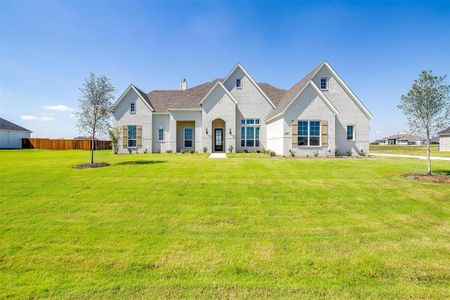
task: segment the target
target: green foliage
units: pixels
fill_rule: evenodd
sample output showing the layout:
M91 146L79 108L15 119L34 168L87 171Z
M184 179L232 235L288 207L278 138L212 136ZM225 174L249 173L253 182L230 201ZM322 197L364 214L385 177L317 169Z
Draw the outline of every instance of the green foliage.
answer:
M291 156L291 157L295 157L295 152L291 149L290 148L289 152Z
M448 232L450 221L449 185L424 183L404 178L404 174L423 168L426 163L420 160L396 159L272 159L266 155L233 153L223 160L208 160L204 154L182 155L160 154L113 155L110 151L96 151L97 160L110 163L110 167L82 170L70 168L86 155L85 151L0 150L0 277L2 298L96 299L100 298L205 299L225 298L290 299L448 299L450 294L448 279L450 258ZM435 161L435 171L450 172L450 162Z
M118 154L119 148L120 130L120 128L118 127L112 127L114 128L109 128L108 132L112 147L113 154Z
M111 116L112 102L114 99L114 94L115 89L108 78L105 76L97 76L91 72L80 89L81 95L79 101L79 110L76 114L77 118L77 124L79 131L94 139L99 134L106 133L110 126ZM94 164L94 150L92 146L91 152L90 163Z
M229 151L229 153L233 153L234 147L233 149L233 145L230 145L228 149Z
M417 80L415 80L411 88L406 95L402 95L400 103L398 107L407 117L409 126L411 131L423 136L427 139L427 143L429 146L431 138L441 130L448 126L450 122L450 97L449 99L450 85L445 83L446 76L437 76L433 75L432 71L422 71ZM428 147L427 156L427 172L431 175L431 165L430 152Z

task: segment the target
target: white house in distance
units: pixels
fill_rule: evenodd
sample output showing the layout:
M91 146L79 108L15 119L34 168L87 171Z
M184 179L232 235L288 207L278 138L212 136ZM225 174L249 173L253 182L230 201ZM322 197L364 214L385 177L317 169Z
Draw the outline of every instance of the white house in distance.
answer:
M4 119L0 118L0 149L7 149L22 148L22 138L30 138L31 131Z
M118 99L113 108L113 125L121 128L120 150L125 154L130 148L139 152L176 152L187 151L228 152L232 150L239 152L255 152L267 149L274 151L278 155L289 155L293 153L297 156L318 155L322 156L335 155L335 150L343 154L349 151L355 154L369 153L369 121L373 116L338 75L328 62L324 61L311 70L307 75L288 90L280 89L267 83L257 83L239 63L222 79L218 79L188 88L186 80L181 81L179 90L154 90L146 94L131 84Z
M384 145L425 145L426 143L426 139L418 135L411 134L405 133L400 133L398 134L394 134L377 141L377 144Z
M448 128L440 132L439 133L439 151L450 151L450 127L448 127Z

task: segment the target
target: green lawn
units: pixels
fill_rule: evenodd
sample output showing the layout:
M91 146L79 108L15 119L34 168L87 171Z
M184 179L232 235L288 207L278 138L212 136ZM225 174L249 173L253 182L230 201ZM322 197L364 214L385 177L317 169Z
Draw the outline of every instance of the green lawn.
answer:
M53 151L23 150L19 151L0 151L0 297L33 298L43 297L62 298L279 298L450 298L450 185L423 183L402 177L405 173L425 171L425 161L404 159L285 159L253 154L233 155L227 160L208 160L205 155L177 154L112 155L106 151L96 153L96 160L112 163L110 167L95 169L72 169L71 165L87 162L89 153L84 151ZM450 161L433 162L434 171L450 173Z
M370 151L375 153L398 154L412 155L421 156L427 156L426 150L426 146L418 146L396 145L370 145ZM438 151L438 145L431 145L431 155L441 157L450 157L450 151Z

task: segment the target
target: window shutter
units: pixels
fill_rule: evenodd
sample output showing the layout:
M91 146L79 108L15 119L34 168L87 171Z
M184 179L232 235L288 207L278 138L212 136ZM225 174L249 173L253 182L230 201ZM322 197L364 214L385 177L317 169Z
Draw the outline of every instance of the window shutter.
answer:
M123 148L127 148L128 146L128 126L124 125L123 127L122 125L123 141Z
M136 146L137 148L141 148L142 146L142 127L141 125L137 125L136 128Z
M327 145L328 143L328 121L324 120L322 120L321 123L321 137L322 145Z
M291 124L292 136L292 146L293 148L297 148L298 146L298 124L297 120L293 120Z

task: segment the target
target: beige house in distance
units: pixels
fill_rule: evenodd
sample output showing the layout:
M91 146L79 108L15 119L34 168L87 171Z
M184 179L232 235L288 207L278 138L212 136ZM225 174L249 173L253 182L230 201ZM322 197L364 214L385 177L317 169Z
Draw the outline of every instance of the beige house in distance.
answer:
M266 149L272 150L278 155L289 155L293 153L297 156L317 155L322 156L334 156L336 150L342 154L350 151L354 154L369 153L369 122L373 116L338 75L328 62L323 61L309 72L305 77L288 90L280 89L267 83L257 83L239 63L222 79L218 79L188 88L186 80L181 81L179 90L156 90L146 93L131 84L113 106L113 125L121 128L120 150L124 153L128 153L128 148L140 152L179 152L183 151L208 152L257 152Z

